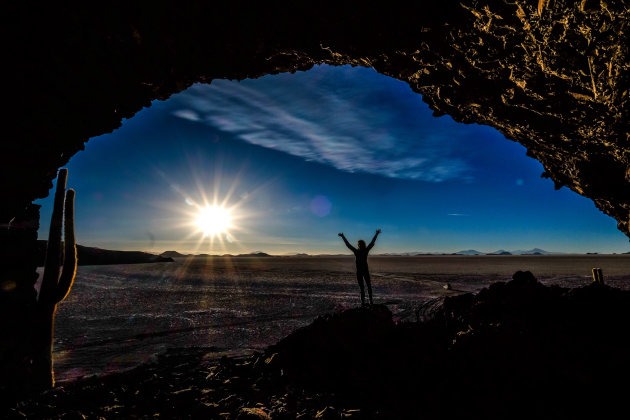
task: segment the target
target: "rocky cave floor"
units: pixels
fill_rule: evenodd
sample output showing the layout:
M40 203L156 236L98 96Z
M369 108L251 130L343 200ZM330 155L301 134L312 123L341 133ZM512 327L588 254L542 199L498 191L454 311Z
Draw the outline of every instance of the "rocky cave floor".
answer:
M630 292L599 284L573 289L542 285L528 272L517 272L509 283L496 283L474 295L470 294L447 298L442 305L422 315L423 322L393 323L391 312L383 305L352 309L319 317L310 325L298 330L263 352L240 358L214 358L211 348L173 349L159 356L157 361L125 372L79 380L4 406L2 418L187 418L220 419L487 418L577 418L591 415L600 418L624 411L630 373L630 333Z
M331 400L326 395L319 393L298 392L292 388L272 383L260 374L260 367L266 363L263 354L255 354L249 358L223 358L219 360L206 357L212 354L211 349L197 348L183 349L173 349L159 356L157 362L144 365L129 371L100 377L93 377L68 384L19 403L9 410L8 418L57 418L70 419L101 418L189 418L212 419L325 418L352 418L359 410L341 410L327 406Z

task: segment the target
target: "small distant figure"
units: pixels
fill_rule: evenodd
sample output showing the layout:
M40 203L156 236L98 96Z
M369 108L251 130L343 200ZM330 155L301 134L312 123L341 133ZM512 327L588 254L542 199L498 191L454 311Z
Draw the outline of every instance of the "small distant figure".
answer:
M362 307L365 305L365 294L364 281L367 286L369 299L369 304L372 305L373 301L370 275L369 273L367 261L368 254L374 245L377 238L381 231L382 230L378 229L369 245L366 246L365 240L360 240L357 242L358 248L353 247L348 241L343 233L338 234L343 240L346 246L354 253L356 261L356 270L357 280L360 286Z

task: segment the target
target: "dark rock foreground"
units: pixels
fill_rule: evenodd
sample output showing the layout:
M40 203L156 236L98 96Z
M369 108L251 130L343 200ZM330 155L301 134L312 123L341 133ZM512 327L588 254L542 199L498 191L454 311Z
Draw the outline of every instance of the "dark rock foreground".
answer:
M213 358L213 349L194 348L172 350L160 356L157 361L126 372L76 381L6 407L3 418L135 418L140 417L245 419L444 418L605 418L624 412L628 391L630 340L628 325L630 318L630 293L599 284L577 289L543 286L528 272L518 272L509 283L496 283L479 293L447 298L442 306L424 315L424 322L394 324L390 311L383 305L354 309L320 317L310 325L298 330L265 351L246 358Z

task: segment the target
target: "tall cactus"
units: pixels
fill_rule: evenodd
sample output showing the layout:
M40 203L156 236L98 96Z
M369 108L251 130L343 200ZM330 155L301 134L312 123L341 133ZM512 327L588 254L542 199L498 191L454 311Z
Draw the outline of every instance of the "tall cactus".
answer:
M38 385L43 388L50 388L54 386L54 375L52 353L53 348L55 315L58 303L62 301L68 294L73 284L76 272L77 262L74 228L74 204L75 192L72 188L66 191L67 169L60 169L57 180L53 211L50 226L43 277L37 304L37 323L34 340L37 354L34 355L34 368L36 372ZM62 256L61 249L61 237L62 223L64 228L64 251Z

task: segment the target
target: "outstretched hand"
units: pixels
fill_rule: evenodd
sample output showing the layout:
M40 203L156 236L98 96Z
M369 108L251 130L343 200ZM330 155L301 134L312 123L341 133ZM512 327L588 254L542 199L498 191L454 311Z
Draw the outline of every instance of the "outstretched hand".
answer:
M338 236L343 237L344 237L344 234L342 233L338 233Z
M377 235L381 233L381 229L377 229L376 232Z

